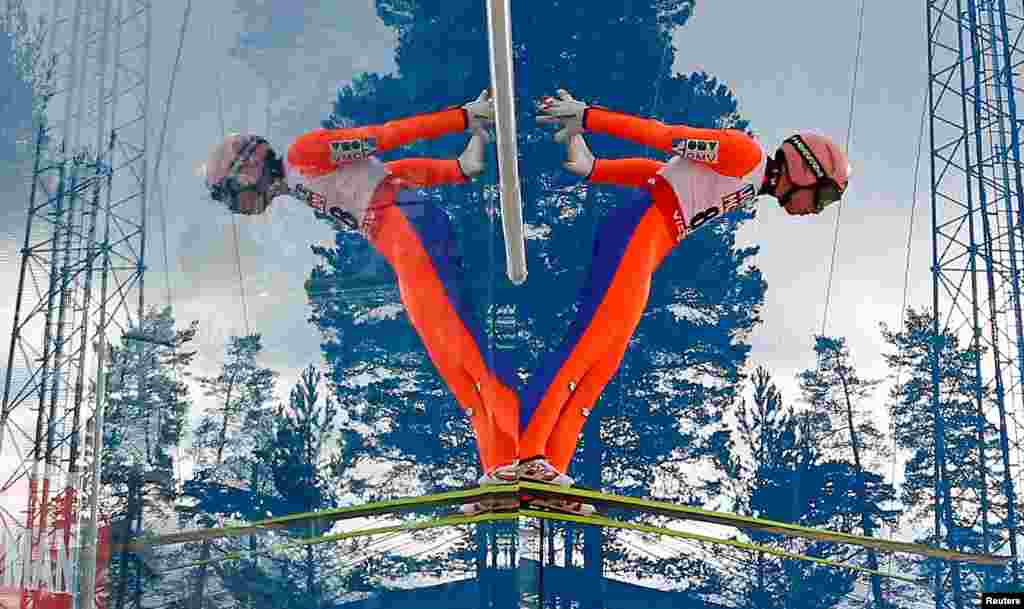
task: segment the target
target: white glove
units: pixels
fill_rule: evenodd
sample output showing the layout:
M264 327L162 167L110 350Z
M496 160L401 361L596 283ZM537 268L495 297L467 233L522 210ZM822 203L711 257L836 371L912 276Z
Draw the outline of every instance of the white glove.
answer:
M483 173L485 166L485 149L490 139L486 130L482 129L473 130L473 134L464 150L458 158L458 164L463 174L468 178L473 178Z
M559 123L562 128L555 134L554 138L557 143L564 143L576 134L583 133L583 114L588 107L586 103L575 100L565 89L559 89L556 97L546 97L537 103L537 109L543 114L536 117L538 123Z
M567 154L567 160L563 165L565 169L572 173L585 177L589 176L593 171L595 159L584 138L581 134L575 134L566 142Z
M485 127L494 122L495 115L493 101L490 97L489 89L485 89L476 100L471 101L461 106L467 115L467 130L474 132L484 129Z

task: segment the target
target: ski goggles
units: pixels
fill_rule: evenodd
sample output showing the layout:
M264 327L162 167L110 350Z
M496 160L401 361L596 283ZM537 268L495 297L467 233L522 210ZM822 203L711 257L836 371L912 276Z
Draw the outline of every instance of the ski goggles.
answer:
M826 174L820 162L803 139L798 134L784 140L784 144L790 144L797 152L806 165L814 175L815 181L809 185L795 185L779 198L780 205L786 206L800 192L811 191L811 199L815 213L821 213L824 209L841 200L845 187ZM792 179L793 173L790 169L786 155L781 146L776 154L776 162L785 167L787 173Z
M269 205L269 193L271 185L275 180L284 176L283 162L270 147L266 139L259 137L252 137L245 142L230 167L228 175L210 187L211 198L226 205L232 213L253 214L262 213ZM266 157L256 165L253 161L259 145L267 145Z

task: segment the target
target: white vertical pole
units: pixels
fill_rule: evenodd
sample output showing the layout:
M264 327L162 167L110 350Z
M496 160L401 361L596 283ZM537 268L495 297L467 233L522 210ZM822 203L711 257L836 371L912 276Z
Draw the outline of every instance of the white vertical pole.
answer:
M495 115L496 140L503 228L506 252L507 274L512 283L519 285L526 281L527 274L523 229L522 206L518 168L514 92L513 63L511 37L510 0L487 0L490 66Z

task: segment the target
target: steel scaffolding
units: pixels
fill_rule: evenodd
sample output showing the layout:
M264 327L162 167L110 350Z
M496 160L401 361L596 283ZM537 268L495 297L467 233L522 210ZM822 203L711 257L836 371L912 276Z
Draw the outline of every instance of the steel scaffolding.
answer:
M89 590L94 580L96 526L94 504L99 472L97 456L101 431L104 359L112 332L122 333L143 315L149 161L148 151L151 44L151 3L146 0L72 0L68 15L62 0L53 0L48 22L47 56L56 59L44 124L38 126L35 157L0 415L0 453L9 464L0 480L0 497L26 493L27 512L2 518L8 538L16 538L20 547L22 608L39 601L30 591L56 591L39 558L50 547L66 548L70 564L81 565L79 573L64 573L62 592L73 593L80 573ZM92 594L83 596L81 607L92 607Z
M1024 182L1021 165L1021 119L1016 106L1021 97L1017 72L1024 58L1020 42L1024 31L1021 6L1008 7L1005 0L929 0L927 4L933 253L932 257L934 336L949 331L985 352L975 366L977 411L1000 429L997 454L982 455L981 479L999 481L997 497L980 488L982 538L986 550L1008 552L1012 557L1012 579L1020 582L1015 477L1019 475L1021 417L1024 413L1024 335L1022 331L1021 274L1024 269ZM953 544L956 533L950 514L950 486L946 474L942 441L937 442L936 535ZM937 359L933 357L933 405L938 413L939 381ZM942 417L937 417L937 439L942 439ZM953 598L959 606L965 600Z

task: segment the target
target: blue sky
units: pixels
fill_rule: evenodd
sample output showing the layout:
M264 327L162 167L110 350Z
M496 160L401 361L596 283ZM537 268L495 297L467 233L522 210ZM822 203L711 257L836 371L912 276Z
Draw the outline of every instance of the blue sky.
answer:
M768 365L793 397L792 373L814 365L810 336L821 329L836 220L840 216L837 251L826 333L847 336L856 363L884 375L880 354L883 347L876 323L882 320L895 327L899 320L918 135L927 74L924 2L865 3L862 57L855 99L852 134L848 148L854 175L840 215L832 210L815 218L789 218L770 199L762 199L759 221L743 229L742 239L762 245L758 262L768 280L764 325L755 333L753 358ZM845 143L848 129L860 3L782 1L771 3L753 3L719 2L700 2L690 25L676 34L676 71L706 70L724 80L735 92L742 113L768 148L776 145L795 129L815 129ZM910 304L929 304L931 297L928 185L928 143L925 139L911 256Z

